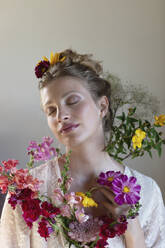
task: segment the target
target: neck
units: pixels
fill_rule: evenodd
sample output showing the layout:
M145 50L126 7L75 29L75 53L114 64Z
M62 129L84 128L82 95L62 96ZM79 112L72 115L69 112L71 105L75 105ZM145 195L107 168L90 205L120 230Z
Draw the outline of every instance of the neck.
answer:
M66 152L67 154L71 149L71 154L70 159L71 163L70 164L70 169L72 176L72 177L77 178L81 178L79 177L86 179L92 176L97 176L102 172L100 171L105 172L109 170L113 170L118 171L118 170L123 171L123 166L122 166L113 160L104 149L105 145L102 138L102 142L97 143L95 140L95 142L91 142L87 144L82 143L84 144L71 148L67 147Z

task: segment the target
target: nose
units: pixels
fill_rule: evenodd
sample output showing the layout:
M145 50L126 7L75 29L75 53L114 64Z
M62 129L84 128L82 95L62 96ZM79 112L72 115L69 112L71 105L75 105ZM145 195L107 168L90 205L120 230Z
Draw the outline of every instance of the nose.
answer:
M71 117L70 116L67 110L65 109L67 108L59 108L57 112L57 118L58 122L62 122L67 120Z

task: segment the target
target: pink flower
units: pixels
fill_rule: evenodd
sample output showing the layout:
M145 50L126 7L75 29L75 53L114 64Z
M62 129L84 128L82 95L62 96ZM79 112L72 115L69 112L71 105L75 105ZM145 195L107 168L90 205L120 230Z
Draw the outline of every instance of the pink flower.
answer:
M56 206L57 206L61 205L64 201L64 196L60 188L56 188L54 191L53 199L54 199Z
M72 193L65 194L65 196L64 197L67 202L71 207L72 209L74 205L82 203L81 202L82 198L81 197L76 195L75 192L70 192Z
M37 191L39 187L39 184L43 182L41 180L40 182L37 178L33 178L33 176L29 174L29 173L28 169L21 169L17 170L14 176L14 181L16 184L18 189L30 188L33 191Z
M141 186L136 184L136 179L135 177L131 177L129 178L125 175L121 175L113 181L112 186L113 187L111 187L115 195L116 195L114 199L116 203L120 205L125 204L135 204L139 201L140 197L140 194Z
M67 192L69 190L71 185L73 181L73 180L70 176L66 182L65 187L66 185Z
M86 222L89 218L89 216L84 213L84 209L82 207L81 209L77 209L75 212L76 219L77 219L79 223L81 223Z
M86 222L80 223L76 221L70 223L69 226L70 230L68 233L69 236L74 240L86 243L93 241L95 241L98 235L99 235L100 227L102 225L102 221L99 220L99 218L93 218L91 215L88 220Z
M65 216L69 218L71 217L71 213L70 208L68 205L64 205L60 208L61 214L61 215L65 217Z
M3 166L4 164L5 171L9 171L14 168L16 167L19 162L20 161L16 160L11 159L7 161L2 161Z
M55 156L57 155L56 150L55 148L51 147L50 147L53 142L53 139L49 137L45 137L44 136L43 141L41 144L37 144L36 141L31 141L30 144L27 149L28 153L28 156L30 153L33 157L35 162L36 161L40 161L41 160L46 161L50 159L52 157L50 156Z

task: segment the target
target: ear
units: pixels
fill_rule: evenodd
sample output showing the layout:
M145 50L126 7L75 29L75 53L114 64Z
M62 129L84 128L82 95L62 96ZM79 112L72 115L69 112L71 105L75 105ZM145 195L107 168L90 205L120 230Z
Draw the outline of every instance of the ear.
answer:
M102 118L107 114L109 105L109 101L107 97L106 96L102 96L99 100L98 102L100 111L100 117Z

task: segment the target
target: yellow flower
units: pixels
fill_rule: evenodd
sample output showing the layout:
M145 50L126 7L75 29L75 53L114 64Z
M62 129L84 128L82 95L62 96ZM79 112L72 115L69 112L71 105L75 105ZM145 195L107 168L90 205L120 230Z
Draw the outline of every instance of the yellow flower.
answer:
M155 118L154 116L155 120L154 124L157 125L164 126L165 124L165 115L161 114L163 115L155 116Z
M96 207L99 205L91 198L86 196L84 193L80 192L76 192L76 196L77 195L82 197L82 203L84 207Z
M142 144L142 139L136 135L135 134L132 138L133 146L134 149L136 149L136 147L141 148Z
M53 52L51 52L50 57L50 61L48 59L48 58L44 56L42 57L44 61L48 61L50 62L50 66L51 65L53 65L57 63L58 62L63 62L64 61L66 57L65 56L60 59L60 53L57 53L53 54Z
M140 129L138 129L135 131L136 136L137 136L142 139L140 140L142 140L146 137L146 133Z
M46 61L50 61L46 58L48 57L43 56L43 60Z
M65 60L65 56L60 59L60 53L55 53L55 54L54 56L52 51L50 57L50 64L53 65L57 63L57 62L61 62Z

